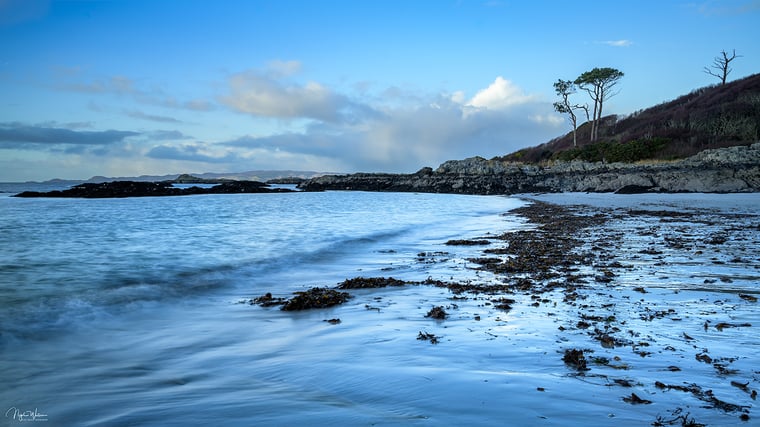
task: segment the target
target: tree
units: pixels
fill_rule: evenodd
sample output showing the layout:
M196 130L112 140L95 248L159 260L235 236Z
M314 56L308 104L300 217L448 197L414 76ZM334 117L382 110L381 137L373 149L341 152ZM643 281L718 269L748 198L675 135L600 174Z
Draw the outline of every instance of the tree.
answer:
M556 111L562 114L568 114L573 128L573 146L577 147L576 129L577 131L577 117L574 111L582 108L585 111L587 120L589 119L588 106L586 105L570 104L569 97L576 92L576 85L571 81L566 81L558 78L558 81L554 83L554 87L557 94L562 98L562 102L555 102L553 105Z
M590 140L594 142L597 138L599 122L602 116L603 105L605 101L619 92L612 92L612 90L624 75L624 73L614 68L604 67L606 68L595 68L589 71L583 73L573 82L580 88L586 91L594 102L593 115Z
M711 67L704 67L704 72L720 79L723 86L726 82L728 75L733 70L729 66L730 62L742 55L736 55L735 49L734 49L731 56L729 57L726 51L721 51L722 57L716 56ZM717 71L710 70L711 68L717 70Z

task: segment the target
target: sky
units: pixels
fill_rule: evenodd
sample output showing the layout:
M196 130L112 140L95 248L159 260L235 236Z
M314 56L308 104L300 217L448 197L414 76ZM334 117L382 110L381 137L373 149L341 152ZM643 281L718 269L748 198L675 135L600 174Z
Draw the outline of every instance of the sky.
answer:
M478 156L490 158L549 141L572 130L567 117L554 112L552 103L559 100L552 85L559 79L572 80L595 67L612 67L624 72L616 94L604 103L604 114L627 115L720 81L703 71L721 51L736 52L729 81L760 72L760 0L627 0L577 2L538 0L121 0L0 0L0 182L171 174L284 169L325 172L412 172L450 160ZM581 91L570 98L577 103L592 103Z

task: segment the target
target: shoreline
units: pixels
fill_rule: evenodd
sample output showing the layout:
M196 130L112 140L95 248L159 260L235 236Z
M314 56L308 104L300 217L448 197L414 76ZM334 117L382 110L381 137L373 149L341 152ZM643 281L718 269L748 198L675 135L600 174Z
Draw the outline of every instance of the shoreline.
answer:
M452 324L468 321L467 333L492 335L491 339L501 339L486 320L505 325L512 323L527 327L539 317L557 329L540 328L540 341L555 343L542 351L547 359L536 363L562 368L552 373L589 388L591 393L615 393L618 397L605 403L610 413L634 411L646 425L739 425L753 419L760 373L757 369L760 345L752 340L753 330L758 324L756 283L760 278L760 254L754 244L760 235L760 216L755 212L725 212L714 207L676 206L656 200L630 207L631 198L617 205L599 198L594 206L568 200L572 195L520 196L530 204L508 212L528 219L530 228L464 240L456 244L483 245L482 257L467 259L472 269L494 273L494 281L482 283L448 281L406 282L388 277L351 277L334 289L344 303L353 291L361 301L384 287L431 286L448 290L448 298L423 309L419 314L435 321L438 328L421 328L415 339L439 346L457 345L457 341L470 341L460 334L439 334ZM538 383L533 390L559 402L568 397L549 396L552 383ZM323 320L332 325L353 321L343 316ZM325 294L302 292L294 300L306 295L318 300ZM266 306L272 296L249 302Z
M413 174L359 173L344 175L325 175L308 180L297 187L305 191L352 190L496 195L501 194L516 195L539 192L546 193L580 192L633 194L656 193L750 193L760 191L760 142L747 146L737 146L703 151L686 159L669 162L629 163L617 163L574 161L557 161L547 164L534 164L504 161L495 159L488 160L480 157L443 162L436 170L426 167Z

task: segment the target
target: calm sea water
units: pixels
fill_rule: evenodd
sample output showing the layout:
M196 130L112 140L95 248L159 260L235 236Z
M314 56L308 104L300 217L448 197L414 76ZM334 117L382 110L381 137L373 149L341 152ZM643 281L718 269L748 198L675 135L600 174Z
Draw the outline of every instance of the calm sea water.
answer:
M453 250L442 242L520 226L519 219L501 215L524 202L504 197L392 193L326 192L113 199L18 199L0 193L0 353L0 409L10 409L1 420L12 425L15 411L35 411L52 425L289 425L307 420L317 424L394 423L425 418L408 406L386 398L400 388L403 376L385 377L370 365L362 374L350 371L363 362L361 353L367 342L367 328L326 327L323 317L334 315L330 310L288 314L239 303L267 292L283 295L312 286L330 286L354 276L392 276L404 279L448 279L455 263L418 263L417 253ZM405 370L396 346L385 347L390 354L375 355ZM337 341L330 338L331 330L349 334ZM452 252L448 259L465 255Z

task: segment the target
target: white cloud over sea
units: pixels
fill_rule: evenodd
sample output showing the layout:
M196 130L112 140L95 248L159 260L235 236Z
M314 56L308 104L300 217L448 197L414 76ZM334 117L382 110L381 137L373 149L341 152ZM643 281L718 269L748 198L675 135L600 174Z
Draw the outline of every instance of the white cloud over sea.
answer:
M153 94L126 76L72 83L65 89L88 95L92 111L110 115L120 114L146 126L128 130L105 130L83 129L65 124L0 123L0 148L13 154L7 158L28 161L32 152L42 152L60 157L53 161L61 171L75 165L98 164L98 175L121 174L156 174L191 171L231 172L260 169L283 169L337 172L413 172L424 166L436 166L446 160L477 156L492 157L544 142L564 131L564 119L553 111L550 101L525 91L517 84L501 76L469 95L463 91L428 93L397 87L375 88L371 82L349 85L342 91L323 83L301 79L302 65L296 61L275 61L265 67L228 74L215 100L196 100L202 108L188 108L189 104L175 101L163 89ZM241 125L234 128L251 130L208 138L193 137L191 133L207 116L233 114ZM107 101L114 95L130 99L133 105L115 107ZM194 123L176 117L171 113L192 110Z

